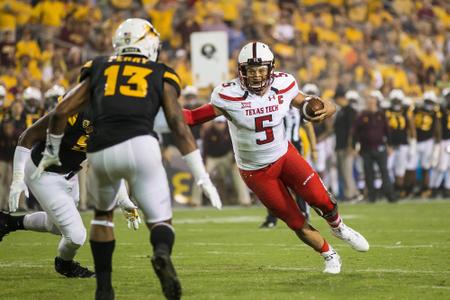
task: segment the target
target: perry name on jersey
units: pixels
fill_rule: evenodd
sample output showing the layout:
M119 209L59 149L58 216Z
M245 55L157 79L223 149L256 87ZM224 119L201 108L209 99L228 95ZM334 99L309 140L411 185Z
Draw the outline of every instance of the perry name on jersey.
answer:
M241 87L238 78L234 79L215 88L211 96L211 103L222 111L229 121L229 128L236 160L239 167L245 170L254 170L259 169L273 162L286 153L288 147L283 120L290 108L291 101L298 95L299 89L296 80L292 75L281 72L275 72L273 76L273 80L270 87L263 96L250 93Z

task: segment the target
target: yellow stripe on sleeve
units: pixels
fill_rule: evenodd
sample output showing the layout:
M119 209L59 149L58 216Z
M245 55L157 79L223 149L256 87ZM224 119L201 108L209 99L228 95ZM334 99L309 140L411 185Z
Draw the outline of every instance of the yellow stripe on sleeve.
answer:
M173 80L180 88L181 91L181 83L179 78L176 74L166 71L165 72L163 76L163 78L165 78Z

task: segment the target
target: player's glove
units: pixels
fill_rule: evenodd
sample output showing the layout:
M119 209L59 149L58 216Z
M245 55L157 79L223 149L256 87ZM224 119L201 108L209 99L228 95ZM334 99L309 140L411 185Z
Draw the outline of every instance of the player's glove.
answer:
M210 201L213 207L215 207L219 209L221 209L222 205L220 198L220 197L216 188L213 184L209 177L209 176L199 180L197 183L199 185L206 196Z
M141 219L138 212L138 207L127 197L119 200L118 203L119 207L121 208L122 212L127 220L129 230L130 229L138 230L139 228L139 224L141 224Z
M13 164L13 179L10 188L9 201L8 199L9 207L9 212L15 212L19 205L20 196L24 191L25 196L29 197L28 189L24 181L24 176L25 162L29 159L30 155L30 149L21 146L17 146L15 150Z
M27 187L24 181L22 180L13 180L13 181L10 187L9 202L9 212L14 212L18 209L20 197L23 191L26 197L29 197L29 192Z
M42 158L37 168L33 174L32 173L31 179L34 180L39 179L42 174L45 170L47 168L53 165L62 166L59 157L59 151L62 138L64 134L58 135L50 134L47 129L47 133L46 148L42 154Z
M206 171L199 151L198 149L182 157L189 167L194 177L195 181L202 189L205 194L209 199L213 207L220 209L222 208L222 204L219 196L217 191L215 187L212 183L210 179L209 175Z

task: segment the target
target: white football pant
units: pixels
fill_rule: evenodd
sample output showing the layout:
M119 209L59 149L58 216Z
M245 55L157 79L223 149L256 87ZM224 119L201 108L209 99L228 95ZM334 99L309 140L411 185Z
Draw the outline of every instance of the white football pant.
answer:
M388 158L388 168L391 178L398 177L403 177L407 168L407 166L409 155L409 145L400 145L396 147L395 147L393 152Z
M77 176L74 176L68 180L63 175L50 172L43 172L41 178L34 180L29 179L36 169L36 167L31 159L26 162L25 171L25 182L45 212L34 213L24 218L24 225L26 229L38 231L46 231L63 235L58 247L59 255L63 260L72 260L76 253L77 249L83 245L86 239L86 230L84 226L80 215L77 209L77 205L79 200L79 189Z
M433 168L430 178L430 188L439 188L445 176L446 176L445 184L444 185L446 189L450 189L450 139L446 139L440 143L440 151L439 162L437 166Z
M169 186L165 170L162 163L161 153L157 139L149 135L145 135L132 138L123 142L99 151L87 154L89 165L87 185L88 196L92 196L97 210L104 211L112 210L116 204L115 196L119 188L121 179L125 179L128 182L131 194L138 206L143 211L147 223L155 223L170 219L172 218L171 202Z
M433 149L434 142L432 138L428 140L420 142L417 143L417 151L413 157L408 164L407 169L410 170L416 170L420 162L420 166L424 169L427 170L431 168L431 164Z

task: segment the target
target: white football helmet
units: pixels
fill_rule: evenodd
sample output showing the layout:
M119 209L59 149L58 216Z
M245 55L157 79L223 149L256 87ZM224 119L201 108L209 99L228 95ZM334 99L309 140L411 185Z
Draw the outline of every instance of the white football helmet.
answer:
M394 101L394 99L400 100L402 103L404 100L405 96L402 90L398 89L393 89L389 94L389 96L388 96L391 101Z
M308 83L304 85L302 89L302 92L307 95L311 95L320 96L320 92L318 86L316 84L310 83Z
M426 101L432 102L436 104L438 103L438 99L435 92L431 90L429 91L425 91L423 95L423 100Z
M393 89L389 94L389 96L388 97L391 103L391 106L394 111L401 111L403 107L405 99L405 96L402 90L398 89Z
M33 87L29 87L25 89L22 95L23 99L26 101L27 101L34 99L40 101L42 100L42 95L41 91L37 88Z
M345 93L345 97L347 100L351 100L358 101L360 100L360 96L358 92L354 90L350 90Z
M156 62L158 57L159 47L160 42L159 38L159 34L150 22L139 18L129 18L119 25L113 37L113 47L117 55L127 55L127 54L144 56L150 60Z
M274 68L274 56L268 45L260 42L252 42L245 45L241 50L238 57L238 74L241 85L249 91L249 92L258 94L265 90L269 85L272 79ZM250 81L247 75L247 68L250 66L268 66L268 75L259 82L250 82Z
M64 95L65 91L65 88L59 85L55 85L53 86L45 92L44 96L46 99L49 98L58 97Z

